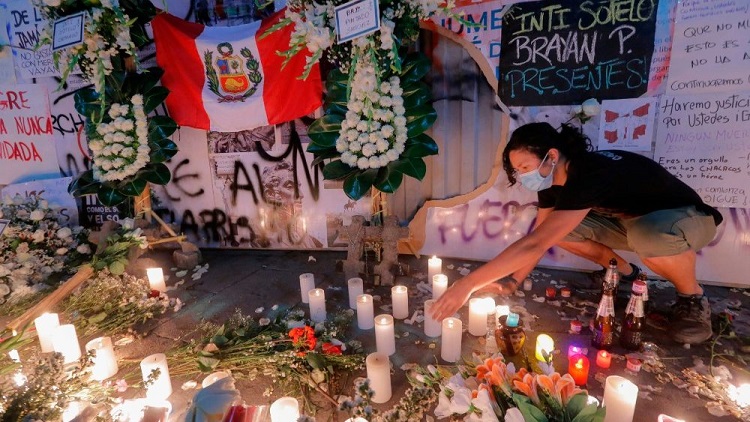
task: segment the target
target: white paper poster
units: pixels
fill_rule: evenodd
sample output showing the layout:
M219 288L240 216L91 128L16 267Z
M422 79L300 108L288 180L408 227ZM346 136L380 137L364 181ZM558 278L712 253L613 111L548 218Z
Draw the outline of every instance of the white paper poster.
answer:
M651 151L654 132L654 126L656 103L656 98L648 97L642 98L615 100L606 100L602 102L599 127L598 150L615 149L640 152L645 151Z
M663 96L660 102L654 160L696 190L707 204L718 207L745 208L750 207L750 141L750 90L739 93Z
M13 51L14 60L18 75L29 82L33 78L49 76L60 76L60 72L55 69L51 46L46 45L37 49L37 45L41 38L41 32L46 27L47 22L36 8L27 0L12 0L7 2L7 9L8 33Z
M678 4L667 89L667 93L675 95L692 93L731 92L750 89L750 50L746 49L750 41L750 2L743 0L715 1L711 2L700 0L685 0Z
M7 184L59 177L59 170L53 137L48 96L46 88L38 85L18 84L14 85L0 85L0 184Z
M12 51L8 34L6 30L0 30L0 81L4 81L6 83L14 83L16 82ZM7 28L9 25L9 12L6 4L0 3L0 28Z

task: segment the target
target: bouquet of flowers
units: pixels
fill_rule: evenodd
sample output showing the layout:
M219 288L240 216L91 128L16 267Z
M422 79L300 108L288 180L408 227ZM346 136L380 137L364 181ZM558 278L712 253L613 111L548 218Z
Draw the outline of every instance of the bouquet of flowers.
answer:
M407 54L409 45L416 41L419 33L419 22L441 12L467 24L471 24L451 12L454 0L387 0L380 2L380 30L343 43L335 43L335 7L346 2L342 0L313 1L309 0L295 0L288 3L285 18L268 31L294 24L289 50L278 53L289 59L297 54L308 54L302 78L306 78L314 65L325 57L338 68L328 74L325 115L310 126L308 134L312 141L307 150L316 156L314 165L324 163L323 174L326 179L344 179L344 192L352 199L359 199L373 187L383 192L392 193L401 185L404 173L421 181L426 172L425 156L437 154L437 144L425 132L436 120L436 112L430 103L431 95L429 87L420 81L430 69L430 62L424 55Z
M300 310L291 310L279 313L275 317L256 320L237 311L228 321L218 327L213 327L213 332L198 347L197 366L192 348L182 350L169 357L170 374L194 374L199 371L230 370L235 377L245 377L253 379L260 374L270 377L274 385L282 388L286 395L296 395L305 398L308 404L314 403L311 392L317 393L332 404L337 405L336 397L340 386L339 378L362 366L364 360L359 342L355 341L344 342L339 339L351 321L351 310L343 311L324 323L313 324L304 319L304 312ZM273 394L269 388L265 394Z
M150 2L125 0L121 2L117 0L34 0L33 5L37 7L48 22L48 27L41 43L51 43L50 29L55 20L81 12L86 12L84 28L84 43L55 51L53 56L56 67L62 71L62 84L78 65L88 80L92 82L96 91L103 94L108 76L121 67L118 56L123 55L133 60L136 67L139 65L136 47L144 45L148 39L143 26L151 19L144 18L155 13L155 9ZM130 14L134 15L131 19Z
M0 238L0 304L7 302L13 303L49 287L54 275L64 273L91 257L92 251L86 240L87 233L81 226L72 228L61 226L57 214L44 199L36 196L24 197L17 195L13 197L5 196L0 207L0 218L11 220Z

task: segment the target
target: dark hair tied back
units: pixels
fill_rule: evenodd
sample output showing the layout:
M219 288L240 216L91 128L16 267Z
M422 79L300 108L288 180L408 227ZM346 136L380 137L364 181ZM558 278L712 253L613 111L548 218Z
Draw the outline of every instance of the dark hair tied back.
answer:
M515 172L509 158L510 151L525 150L542 159L551 148L556 148L568 161L573 161L580 156L592 150L591 141L579 129L566 123L562 124L559 131L546 122L530 123L517 128L513 133L502 155L503 167L508 177L511 186L516 183Z

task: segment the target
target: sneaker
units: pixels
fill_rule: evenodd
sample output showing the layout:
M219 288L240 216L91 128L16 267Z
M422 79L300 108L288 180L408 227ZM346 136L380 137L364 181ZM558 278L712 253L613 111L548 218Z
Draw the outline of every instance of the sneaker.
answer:
M692 344L697 344L705 341L711 338L713 334L711 324L711 310L708 298L704 295L683 295L678 293L677 301L672 307L671 330L673 339L679 343Z
M602 269L589 273L587 279L581 280L580 279L571 281L571 285L577 288L584 289L601 290L607 270L606 267ZM620 274L620 284L625 283L631 283L636 280L641 272L641 270L637 265L630 263L632 270L631 274L626 275Z

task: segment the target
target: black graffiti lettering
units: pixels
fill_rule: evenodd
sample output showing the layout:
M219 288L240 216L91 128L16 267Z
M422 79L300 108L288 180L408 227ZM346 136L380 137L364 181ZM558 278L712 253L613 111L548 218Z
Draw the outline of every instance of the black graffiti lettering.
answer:
M52 115L52 125L55 131L62 135L69 133L77 133L85 124L85 120L79 113L68 113L66 114Z
M212 210L205 210L200 212L199 215L204 225L203 230L206 236L208 243L215 242L219 242L230 237L225 225L228 223L227 215L221 210L216 208Z
M279 156L273 156L263 149L261 143L256 141L256 148L261 158L268 161L277 162L282 160L292 154L293 178L295 187L294 192L295 198L300 198L299 179L297 170L298 168L298 158L301 162L302 166L310 193L313 200L317 201L320 193L320 179L319 175L321 166L316 166L312 175L308 166L301 141L294 124L291 125L290 140L287 149Z
M67 168L60 167L60 172L63 177L72 177L76 176L90 168L90 160L86 157L83 158L82 168L79 164L77 157L70 153L68 153L65 160Z
M180 232L185 234L192 233L195 238L199 238L199 227L191 210L187 209L189 210L185 210L182 216L180 228Z
M171 183L165 186L165 192L169 200L175 202L181 201L181 197L170 194L169 190L166 188L169 186L174 186L183 194L188 197L193 198L201 195L205 193L205 191L202 187L194 191L189 191L182 185L182 181L186 179L200 179L199 173L194 173L180 174L183 167L190 164L190 160L186 158L177 163L172 172L172 179Z
M234 176L230 186L232 194L232 199L231 201L232 205L236 205L238 193L239 190L248 191L252 194L254 204L258 205L258 195L247 171L243 163L239 161L235 161L234 170ZM256 164L252 164L260 187L262 184L259 166ZM265 200L263 190L261 187L260 191L261 197L265 203ZM240 175L241 173L246 183L240 184Z

